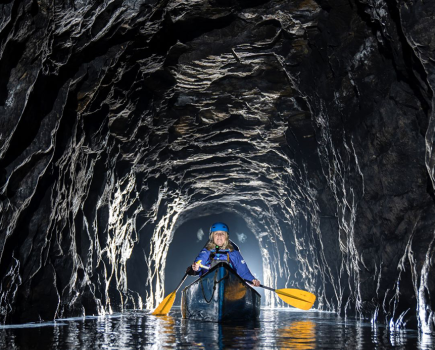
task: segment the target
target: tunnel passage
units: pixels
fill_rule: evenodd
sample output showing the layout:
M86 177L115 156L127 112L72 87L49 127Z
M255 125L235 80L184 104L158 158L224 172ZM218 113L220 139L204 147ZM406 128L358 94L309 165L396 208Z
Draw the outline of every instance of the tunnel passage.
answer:
M109 312L126 308L153 308L164 296L164 271L170 246L178 227L196 218L226 211L244 218L247 226L260 242L265 284L295 286L317 293L317 308L345 314L352 313L400 326L402 321L417 324L424 333L434 330L433 266L435 221L434 196L433 34L432 3L388 4L372 1L211 1L116 1L102 3L16 0L0 5L3 14L0 20L0 319L7 323Z
M282 185L286 179L280 175L281 180L274 178L275 183L283 188L274 188L272 180L262 184L258 176L256 182L241 176L234 176L228 181L208 169L201 177L195 174L195 178L202 178L201 186L195 186L199 188L199 192L191 196L181 197L179 193L168 187L161 188L159 195L161 207L155 209L156 230L150 233L151 237L145 240L141 234L138 244L135 248L142 260L138 261L131 259L132 270L139 265L148 267L147 279L145 281L143 271L141 285L149 285L152 289L143 302L150 308L163 298L163 272L166 266L168 250L179 226L185 222L219 213L242 217L247 227L258 240L263 264L264 281L266 285L274 285L279 282L288 285L298 286L305 289L314 287L309 285L316 282L316 272L309 268L309 260L317 258L312 256L314 250L309 248L313 241L303 223L303 217L297 213L298 208L294 201L287 199L281 201L281 196L286 198L293 194ZM245 173L234 161L232 167L239 173ZM273 305L276 300L270 300L266 296L266 303ZM291 261L290 254L294 257L299 256L299 260ZM272 176L278 177L274 171L264 177ZM305 280L301 278L299 268L305 275ZM218 194L209 190L218 187ZM140 276L135 275L132 281L138 281ZM166 200L174 200L174 203L165 203ZM216 169L223 168L217 162ZM230 168L225 167L228 176ZM302 237L297 237L296 232L301 235ZM307 237L302 236L304 231ZM161 208L165 209L160 213Z

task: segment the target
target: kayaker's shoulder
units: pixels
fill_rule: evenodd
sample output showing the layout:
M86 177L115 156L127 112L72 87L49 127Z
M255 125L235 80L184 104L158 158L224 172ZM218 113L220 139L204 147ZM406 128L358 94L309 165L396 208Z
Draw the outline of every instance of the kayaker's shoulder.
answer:
M235 250L232 251L231 252L230 250L229 255L233 257L239 257L237 258L241 257L241 255L239 251Z

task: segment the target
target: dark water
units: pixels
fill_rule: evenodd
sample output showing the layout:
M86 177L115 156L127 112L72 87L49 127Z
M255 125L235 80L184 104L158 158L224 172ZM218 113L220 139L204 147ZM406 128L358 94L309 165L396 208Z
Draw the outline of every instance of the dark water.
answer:
M406 330L396 333L389 333L385 327L374 327L368 322L341 319L333 314L313 311L303 312L292 309L262 309L260 320L256 324L222 325L211 323L185 320L181 319L180 309L174 307L169 317L155 317L144 311L131 311L108 316L65 319L54 322L0 327L0 348L5 349L170 349L174 348L193 349L434 349L435 339L430 336L421 336L416 330Z

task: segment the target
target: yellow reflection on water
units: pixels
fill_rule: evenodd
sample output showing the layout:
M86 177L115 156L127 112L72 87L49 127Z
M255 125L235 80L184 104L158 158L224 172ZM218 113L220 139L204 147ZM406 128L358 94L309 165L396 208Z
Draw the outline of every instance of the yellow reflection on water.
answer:
M154 343L152 349L156 348L162 349L170 347L177 343L176 333L175 328L175 319L171 316L160 316L156 317L156 321L154 325L154 329L148 333L153 337L150 343Z
M302 349L308 350L311 349L315 349L316 345L315 326L314 322L307 320L302 321L295 321L291 323L288 327L282 328L277 330L279 335L278 339L280 339L279 346L280 348L297 349L301 350Z

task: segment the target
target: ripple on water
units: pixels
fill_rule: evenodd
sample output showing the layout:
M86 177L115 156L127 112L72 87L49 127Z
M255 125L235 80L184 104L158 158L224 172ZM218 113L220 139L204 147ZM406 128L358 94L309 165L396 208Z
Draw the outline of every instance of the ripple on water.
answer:
M0 348L9 349L170 349L340 349L432 349L435 344L434 337L429 335L421 335L415 330L403 330L399 332L389 332L387 327L375 327L369 322L341 318L331 313L313 311L303 312L293 309L262 309L260 320L244 324L223 325L207 322L183 320L179 308L174 307L169 317L153 317L148 311L132 310L118 314L92 317L64 319L50 322L3 326L0 331Z

